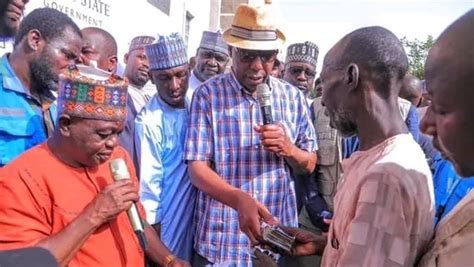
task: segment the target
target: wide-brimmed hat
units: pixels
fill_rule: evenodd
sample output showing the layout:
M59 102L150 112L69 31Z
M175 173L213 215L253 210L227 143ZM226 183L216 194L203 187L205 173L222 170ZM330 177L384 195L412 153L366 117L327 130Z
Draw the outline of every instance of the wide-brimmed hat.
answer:
M283 45L286 39L283 33L276 28L275 17L270 6L271 2L272 1L266 0L264 6L258 7L251 6L247 4L241 4L238 6L234 16L232 26L224 32L223 36L228 45L243 49L254 50L277 50Z

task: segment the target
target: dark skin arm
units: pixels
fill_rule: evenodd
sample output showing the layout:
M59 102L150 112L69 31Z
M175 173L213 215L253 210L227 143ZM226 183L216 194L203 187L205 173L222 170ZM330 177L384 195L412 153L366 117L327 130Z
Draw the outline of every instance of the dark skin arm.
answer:
M261 239L260 223L259 220L262 219L270 224L276 224L276 221L264 205L255 200L253 197L237 188L232 186L226 182L215 172L211 169L205 161L188 161L188 168L192 183L199 189L218 201L236 210L239 215L239 224L240 228L249 238L253 244L257 244Z
M285 232L295 237L295 245L291 253L292 256L303 256L318 255L322 255L325 247L327 243L327 237L323 236L316 235L312 233L298 228L282 227Z
M77 252L84 244L91 235L102 225L116 218L118 214L129 209L134 202L138 201L138 194L135 187L130 180L121 180L113 183L105 187L85 209L83 212L61 231L41 241L36 245L49 250L55 257L60 266L66 266L70 262ZM147 225L145 229L145 233L148 243L147 255L156 262L164 266L165 257L171 253L161 242L152 227ZM177 259L169 265L172 266L191 266L188 264Z
M285 159L285 160L296 173L302 175L307 175L313 172L315 168L317 159L316 153L309 152L301 149L291 142L284 129L281 124L267 124L269 125L255 126L254 128L260 135L261 142L266 150L272 152Z
M113 183L105 187L84 210L84 211L62 230L40 241L37 245L49 250L55 257L60 266L66 266L84 244L90 235L96 231L101 225L108 222L116 217L120 213L130 208L133 202L138 200L138 195L135 188L129 180L121 180Z
M153 261L159 264L159 266L164 266L183 267L192 266L188 262L181 260L177 258L167 265L166 264L166 256L167 256L173 253L162 243L156 230L156 226L158 225L160 231L159 223L152 226L146 223L145 228L145 234L148 246L147 245L146 255Z

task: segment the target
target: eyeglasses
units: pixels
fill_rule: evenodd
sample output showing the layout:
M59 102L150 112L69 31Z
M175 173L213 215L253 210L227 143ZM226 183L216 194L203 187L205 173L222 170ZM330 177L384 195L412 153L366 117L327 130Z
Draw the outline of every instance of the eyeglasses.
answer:
M261 50L247 50L236 48L235 49L239 57L239 60L244 63L250 63L254 61L258 56L262 62L263 63L270 63L274 61L275 61L278 50L263 51Z
M306 78L311 79L315 77L316 75L316 71L313 71L306 68L300 67L289 67L288 70L290 74L296 76L300 75L301 72L304 72Z

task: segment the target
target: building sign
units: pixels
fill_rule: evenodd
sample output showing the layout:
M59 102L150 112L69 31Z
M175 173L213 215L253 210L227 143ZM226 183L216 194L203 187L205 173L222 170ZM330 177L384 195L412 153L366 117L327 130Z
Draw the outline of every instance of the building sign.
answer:
M111 6L107 0L43 0L43 7L47 7L55 9L66 14L70 17L77 22L81 22L88 25L96 27L103 27L104 21L111 16Z

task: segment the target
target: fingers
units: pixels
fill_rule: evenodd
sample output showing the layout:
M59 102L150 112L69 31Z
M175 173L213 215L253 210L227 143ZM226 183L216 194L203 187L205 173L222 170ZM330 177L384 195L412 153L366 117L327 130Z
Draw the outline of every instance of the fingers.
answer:
M258 212L260 217L267 223L271 225L278 225L279 223L277 219L271 215L271 214L268 210L263 204L259 203L258 204Z

